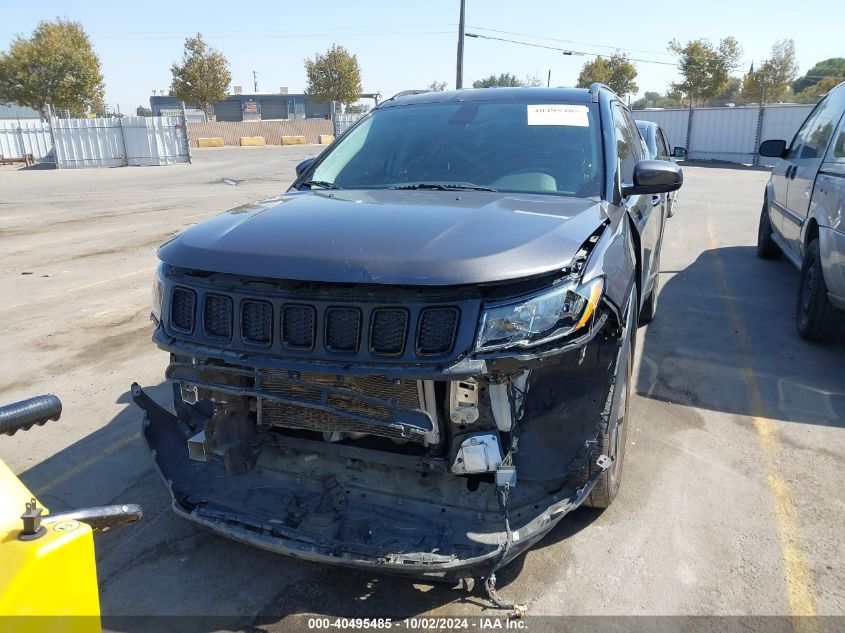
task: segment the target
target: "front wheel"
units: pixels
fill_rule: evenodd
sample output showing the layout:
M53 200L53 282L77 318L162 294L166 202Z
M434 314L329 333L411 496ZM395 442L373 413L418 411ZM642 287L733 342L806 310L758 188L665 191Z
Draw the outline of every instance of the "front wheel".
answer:
M805 339L815 341L834 342L845 341L845 313L832 305L829 299L823 274L819 243L816 238L807 246L801 271L801 281L796 310L796 325L799 335Z
M585 506L596 508L608 508L615 498L621 483L628 428L630 424L628 416L634 355L634 334L636 321L636 313L629 321L627 339L623 344L624 357L620 359L615 382L614 395L618 389L618 398L610 397L615 400L611 408L606 426L602 427L591 455L586 477L591 478L597 469L596 460L603 454L611 457L614 461L599 477L590 494L584 502ZM630 309L637 311L633 303Z
M758 257L765 259L772 259L780 257L782 253L781 249L774 240L772 234L773 230L767 201L764 201L758 226L757 247L756 252Z

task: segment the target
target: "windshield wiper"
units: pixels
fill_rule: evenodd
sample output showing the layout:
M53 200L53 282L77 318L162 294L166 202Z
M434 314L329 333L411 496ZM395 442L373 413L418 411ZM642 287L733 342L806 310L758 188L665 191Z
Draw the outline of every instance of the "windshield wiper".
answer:
M340 189L341 187L333 182L318 180L313 180L309 181L306 181L300 184L300 186L308 186L309 188L318 187L328 189Z
M405 190L418 190L422 189L443 190L469 190L495 192L496 190L491 188L470 184L433 183L415 183L411 184L392 187L392 189Z

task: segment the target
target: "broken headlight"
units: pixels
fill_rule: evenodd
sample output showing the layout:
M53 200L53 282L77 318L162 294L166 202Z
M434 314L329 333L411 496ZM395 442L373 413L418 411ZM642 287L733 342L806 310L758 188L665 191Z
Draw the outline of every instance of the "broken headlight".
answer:
M157 326L161 321L161 311L163 298L164 288L162 265L160 263L155 270L152 292L151 312L150 317Z
M482 314L475 350L481 352L498 350L513 347L527 348L546 343L567 336L586 325L595 311L603 290L603 278L598 278L583 284L579 281L567 282L535 296L515 302L486 309Z

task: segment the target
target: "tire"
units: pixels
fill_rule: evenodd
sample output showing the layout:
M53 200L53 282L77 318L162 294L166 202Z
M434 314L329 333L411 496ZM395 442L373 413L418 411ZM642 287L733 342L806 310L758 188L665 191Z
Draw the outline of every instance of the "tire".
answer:
M768 203L764 201L760 217L758 228L757 248L756 251L758 257L765 259L772 259L779 258L782 254L781 249L773 239L772 235L773 229L771 224Z
M845 312L834 307L829 300L823 274L819 243L816 238L807 246L801 271L801 278L796 306L796 325L799 335L806 340L829 342L838 342L845 341Z
M621 482L628 428L630 424L628 414L630 398L635 344L634 336L635 328L631 327L627 335L631 338L626 343L628 347L626 358L619 361L625 365L619 369L615 384L617 388L621 388L620 396L615 406L611 405L607 423L602 427L597 441L593 449L585 475L585 481L594 475L597 469L596 461L601 454L614 458L613 464L602 473L583 505L601 509L609 507L617 495ZM636 323L636 317L629 322ZM615 388L610 397L614 398Z
M660 260L659 255L655 264L657 271L652 288L639 314L638 324L641 326L650 323L654 318L656 314L659 289Z

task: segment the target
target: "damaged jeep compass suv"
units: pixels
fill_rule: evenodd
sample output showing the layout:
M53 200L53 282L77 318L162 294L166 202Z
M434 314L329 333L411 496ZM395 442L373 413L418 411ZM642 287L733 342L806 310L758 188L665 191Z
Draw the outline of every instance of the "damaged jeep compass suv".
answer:
M605 508L616 496L622 471L636 327L654 316L664 219L658 195L681 187L682 171L672 163L649 159L630 113L610 89L597 84L590 89L491 89L417 94L390 99L362 119L317 158L302 163L292 188L277 197L234 209L185 230L160 248L153 304L154 342L171 355L166 377L174 386L176 415L170 414L133 384L134 399L146 412L144 434L179 514L224 535L266 549L311 560L432 578L485 577L539 540L563 515L584 503Z

